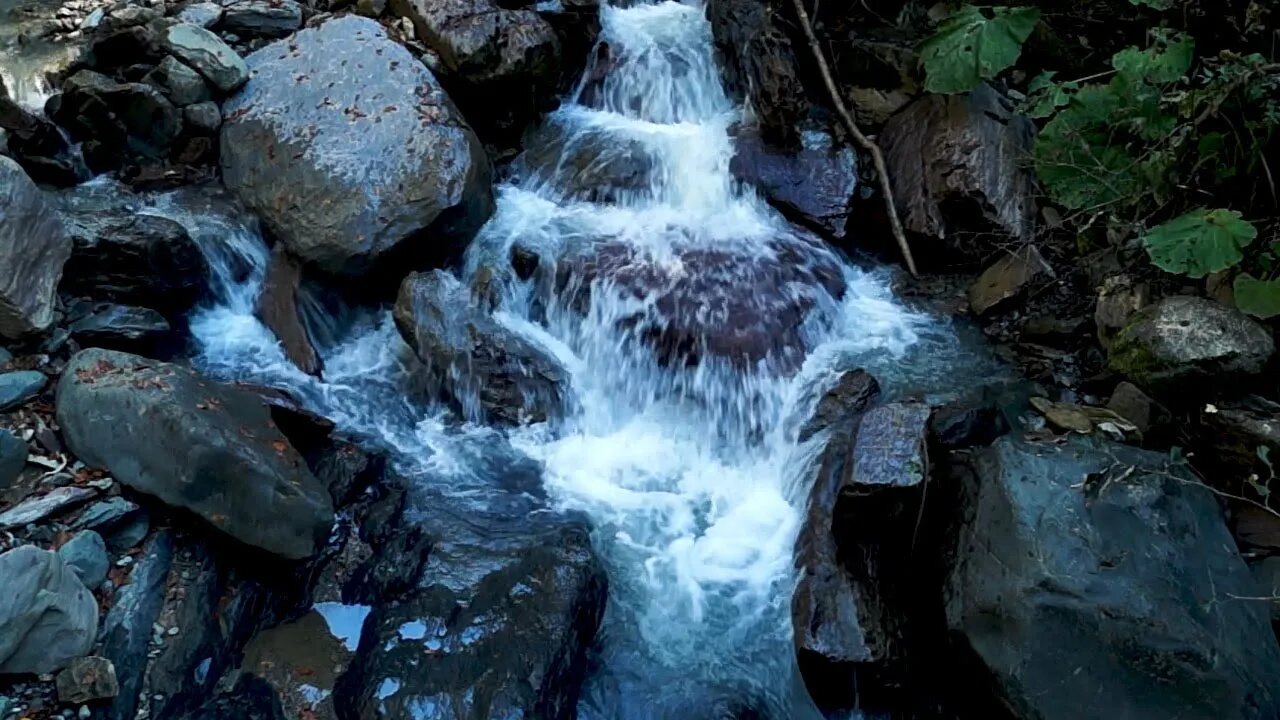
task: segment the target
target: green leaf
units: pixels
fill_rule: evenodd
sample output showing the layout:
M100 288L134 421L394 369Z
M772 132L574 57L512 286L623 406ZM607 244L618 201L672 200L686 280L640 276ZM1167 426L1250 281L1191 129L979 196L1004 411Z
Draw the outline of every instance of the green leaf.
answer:
M1079 90L1079 83L1074 81L1062 82L1054 82L1053 77L1057 74L1051 70L1041 73L1028 84L1027 97L1023 110L1024 114L1031 118L1040 119L1051 117L1059 108L1069 105L1072 95Z
M1269 319L1280 315L1280 280L1260 280L1248 275L1242 275L1235 280L1234 291L1236 305L1241 311L1262 319Z
M1142 239L1152 262L1165 271L1197 278L1234 266L1242 259L1242 249L1252 243L1257 235L1257 230L1236 211L1199 209L1181 216L1150 230Z
M936 33L921 44L920 51L926 77L925 90L937 93L960 93L969 91L1013 65L1020 55L1022 46L1040 20L1040 10L1027 7L1000 7L984 9L965 4L939 25Z
M1144 6L1159 10L1169 10L1173 5L1175 0L1129 0L1132 5L1139 6Z
M1168 84L1183 78L1190 69L1194 59L1195 41L1190 35L1162 30L1155 31L1155 41L1152 46L1144 50L1132 47L1117 52L1112 59L1112 64L1121 78L1135 82L1143 81L1155 84Z

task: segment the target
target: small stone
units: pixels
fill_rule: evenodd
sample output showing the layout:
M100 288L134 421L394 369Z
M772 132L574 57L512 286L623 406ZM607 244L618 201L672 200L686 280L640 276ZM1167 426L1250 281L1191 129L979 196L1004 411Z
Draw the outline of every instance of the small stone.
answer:
M1127 382L1122 382L1117 385L1108 404L1109 409L1127 420L1137 427L1140 432L1145 433L1150 431L1154 401L1135 385Z
M195 69L221 91L230 93L248 81L249 73L245 60L209 30L194 25L182 23L170 27L165 31L163 44L167 50L177 58Z
M180 630L177 626L168 628L166 634L171 637L179 635Z
M106 579L111 565L105 542L97 532L90 530L85 530L75 536L58 550L59 555L67 566L71 568L87 587L96 587Z
M0 412L12 409L21 406L37 396L44 387L48 379L42 373L35 371L17 371L0 374Z
M222 121L221 111L216 103L210 101L193 104L183 109L183 114L187 127L194 131L211 134L217 131Z
M128 567L132 565L133 561L132 557L128 556L123 556L114 564L118 567Z
M119 694L119 687L113 663L107 658L95 656L74 659L66 669L57 677L56 684L59 700L64 703L79 704L94 700L111 698ZM81 706L82 714L87 707Z
M161 89L175 105L182 107L209 100L211 96L209 89L203 78L194 70L171 56L166 56L153 70L144 77L143 81Z
M96 491L87 488L73 487L62 487L54 490L45 495L28 499L0 514L0 530L10 529L34 523L81 503L97 495Z
M77 715L80 720L89 720L92 715L90 708L86 705L81 705L78 711Z
M113 525L132 513L138 510L139 506L121 497L112 497L89 506L80 517L72 525L73 529L97 529Z
M1099 289L1095 309L1094 320L1100 342L1106 345L1115 334L1127 324L1131 317L1150 303L1150 290L1146 283L1137 282L1127 275L1119 275L1106 278Z
M1034 246L1028 245L1022 249L1005 256L989 267L969 289L968 296L971 307L976 314L983 315L1022 293L1030 284L1044 276L1052 274L1052 270Z

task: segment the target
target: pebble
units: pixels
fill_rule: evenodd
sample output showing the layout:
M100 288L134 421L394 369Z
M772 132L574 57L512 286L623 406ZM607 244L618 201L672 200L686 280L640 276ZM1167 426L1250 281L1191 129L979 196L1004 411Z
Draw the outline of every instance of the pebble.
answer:
M173 626L175 627L170 627L167 631L167 635L171 636L175 636L179 634L180 630L177 626Z
M22 405L36 397L44 387L47 381L43 373L35 371L15 371L17 372L0 373L0 411L8 410Z
M124 556L118 560L115 564L118 567L127 567L133 564L133 558L129 556Z
M77 713L79 720L88 720L92 716L92 712L87 705L81 705Z

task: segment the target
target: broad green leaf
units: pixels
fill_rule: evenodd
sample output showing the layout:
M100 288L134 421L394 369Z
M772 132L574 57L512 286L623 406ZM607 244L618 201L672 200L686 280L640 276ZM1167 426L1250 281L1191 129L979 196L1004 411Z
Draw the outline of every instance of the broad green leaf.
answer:
M1181 216L1150 230L1142 239L1152 262L1165 271L1197 278L1234 266L1242 259L1242 249L1252 243L1258 231L1237 212L1222 209L1212 210L1199 209Z
M1112 59L1112 64L1120 77L1134 82L1143 81L1155 84L1168 84L1183 78L1190 69L1194 59L1195 40L1189 35L1157 29L1155 40L1151 47L1144 50L1132 47L1117 52Z
M1024 7L1000 7L984 9L965 4L939 25L936 33L925 41L920 48L922 63L926 72L926 90L938 93L960 93L972 90L982 81L991 79L1017 61L1023 44L1032 32L1040 17L1039 9Z
M1234 281L1234 294L1237 307L1244 312L1262 319L1269 319L1280 315L1280 280L1260 280L1248 275L1242 275Z
M1028 85L1027 99L1023 106L1024 114L1031 118L1041 119L1050 117L1060 108L1069 104L1072 96L1079 88L1079 84L1073 81L1063 82L1054 82L1053 77L1057 74L1052 71L1046 71L1037 76Z
M1143 6L1150 7L1157 10L1169 10L1173 5L1175 0L1129 0L1132 5L1139 6Z

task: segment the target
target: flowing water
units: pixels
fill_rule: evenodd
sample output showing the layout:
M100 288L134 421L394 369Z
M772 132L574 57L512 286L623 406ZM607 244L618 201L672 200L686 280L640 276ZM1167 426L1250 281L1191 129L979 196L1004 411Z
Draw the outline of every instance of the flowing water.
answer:
M731 180L731 126L745 116L722 88L701 3L668 1L602 7L602 41L608 48L576 93L551 117L510 180L499 187L497 213L471 245L464 276L506 267L514 244L539 256L547 267L605 242L648 271L652 286L643 293L603 278L588 279L589 299L536 275L528 281L498 270L499 321L543 344L570 369L575 400L566 420L510 431L510 443L543 464L546 489L559 506L584 512L594 521L596 547L610 577L610 593L598 658L580 703L580 715L591 720L760 716L791 719L817 716L794 669L789 610L794 578L792 550L803 512L816 441L798 445L795 432L819 395L843 370L865 366L893 396L950 390L958 373L981 372L948 324L894 300L887 272L858 268L793 229L754 193ZM426 479L465 475L497 432L426 401L414 384L419 364L397 333L386 309L332 312L317 302L305 303L325 368L323 380L297 372L253 313L269 254L253 220L213 193L185 190L158 197L144 211L177 219L197 237L215 267L215 298L190 319L201 367L210 374L284 387L358 437L391 452L405 474ZM699 364L676 363L654 351L647 334L692 313L707 327L742 322L743 308L761 318L800 296L806 300L790 357L774 354L743 362L703 355ZM798 263L834 268L840 282L811 287L780 286L755 298L757 280ZM580 186L585 172L608 175L622 169L627 180L606 192ZM707 303L663 305L662 294L693 284ZM799 258L778 250L804 247Z

